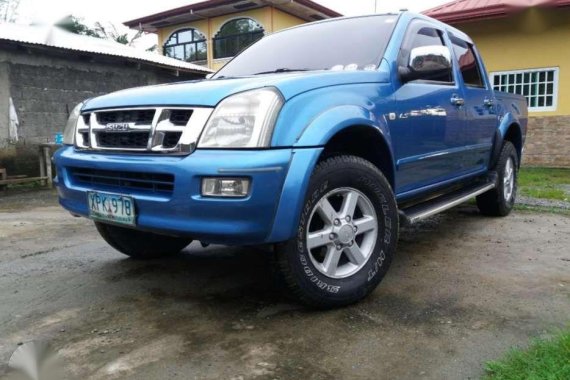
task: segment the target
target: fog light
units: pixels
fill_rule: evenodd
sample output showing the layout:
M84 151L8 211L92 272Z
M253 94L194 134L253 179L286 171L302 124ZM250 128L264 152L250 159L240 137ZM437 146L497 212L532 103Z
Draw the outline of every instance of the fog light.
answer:
M202 196L223 197L244 197L248 195L250 186L250 180L246 178L202 178Z

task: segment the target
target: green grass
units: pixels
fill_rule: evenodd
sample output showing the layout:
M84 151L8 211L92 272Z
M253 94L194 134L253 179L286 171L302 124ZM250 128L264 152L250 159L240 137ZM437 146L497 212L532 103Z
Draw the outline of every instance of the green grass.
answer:
M540 206L520 204L515 204L514 208L518 211L523 212L537 213L535 212L543 213L547 213L565 216L570 218L570 210L562 208L556 207Z
M45 187L46 186L41 183L41 181L34 181L36 182L32 182L17 184L12 184L6 185L7 190L8 189L19 190L25 189L24 190L32 189L36 189Z
M570 169L552 168L542 168L522 167L519 173L518 182L520 193L522 195L536 198L556 200L570 200L570 194L560 185L566 185L570 186Z
M503 359L497 361L487 362L486 367L487 374L483 379L490 380L566 380L570 379L570 330L566 330L549 339L541 340L534 340L526 350L516 349L511 350Z

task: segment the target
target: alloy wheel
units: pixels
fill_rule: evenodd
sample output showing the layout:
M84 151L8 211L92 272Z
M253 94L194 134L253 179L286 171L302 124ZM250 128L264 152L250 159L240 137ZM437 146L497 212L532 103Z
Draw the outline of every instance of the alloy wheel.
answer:
M503 193L505 201L510 201L514 191L515 179L515 172L513 160L509 157L505 165L503 180Z
M323 196L316 204L311 214L306 235L307 249L312 262L318 271L331 278L346 278L358 272L366 263L374 251L378 232L378 224L376 212L369 198L361 192L353 188L340 188L332 191Z

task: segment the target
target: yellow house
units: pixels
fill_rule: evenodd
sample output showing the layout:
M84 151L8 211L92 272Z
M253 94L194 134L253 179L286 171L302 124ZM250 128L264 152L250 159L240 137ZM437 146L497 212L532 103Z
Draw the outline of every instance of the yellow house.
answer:
M340 14L309 0L209 0L147 16L123 23L128 27L158 34L158 46L163 55L206 66L216 71L244 48L266 35L293 26L312 21L341 16Z
M570 0L459 0L428 10L425 14L450 24L462 30L472 37L483 57L494 89L524 95L527 99L530 117L525 152L525 163L531 165L570 166L570 45Z

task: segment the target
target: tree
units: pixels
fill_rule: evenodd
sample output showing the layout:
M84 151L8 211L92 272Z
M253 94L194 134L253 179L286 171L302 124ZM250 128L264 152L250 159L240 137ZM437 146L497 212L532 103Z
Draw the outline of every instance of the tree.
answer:
M84 35L94 37L103 38L96 29L88 27L87 25L83 23L83 20L76 17L72 15L69 15L56 23L57 26L65 30L75 34Z
M0 21L9 22L14 22L18 14L18 8L20 4L20 0L0 0Z
M124 45L133 46L136 40L137 40L142 36L143 32L142 30L137 32L131 36L129 32L121 33L117 30L116 26L111 23L105 25L100 22L96 22L93 27L90 27L83 22L83 20L72 15L70 15L55 24L65 30L75 34L83 35L111 40Z
M107 27L98 21L95 25L95 29L100 36L107 39L115 41L115 42L129 46L133 46L134 42L142 36L143 32L144 31L140 30L130 37L128 32L120 33L115 26L110 22Z

